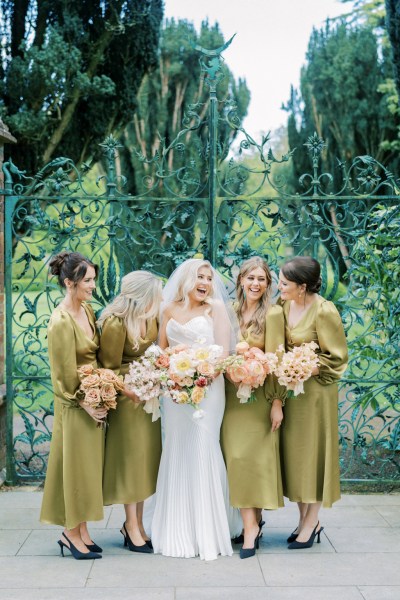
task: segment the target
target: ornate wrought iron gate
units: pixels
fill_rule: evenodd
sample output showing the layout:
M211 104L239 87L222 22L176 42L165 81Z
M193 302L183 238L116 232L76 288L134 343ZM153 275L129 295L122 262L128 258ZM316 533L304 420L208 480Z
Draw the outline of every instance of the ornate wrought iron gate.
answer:
M358 157L349 166L339 162L341 185L333 190L333 175L320 172L320 158L324 143L316 134L306 144L311 163L310 172L299 178L305 192L294 195L280 173L290 161L290 153L278 160L272 152L267 135L259 144L242 129L232 105L225 101L223 115L217 109L217 85L221 75L221 50L200 52L202 70L209 87L209 107L207 116L201 118L199 105L192 106L176 139L151 159L154 177L146 179L143 195L133 197L124 193L124 178L117 175L117 141L110 136L103 144L108 172L98 183L102 187L96 195L90 191L87 175L66 158L54 159L32 178L24 175L10 161L4 165L6 206L5 223L6 264L6 372L8 415L8 477L10 481L40 479L44 475L51 433L52 397L47 356L46 329L48 318L62 295L47 275L49 256L66 248L79 250L101 265L94 309L99 309L118 292L120 276L134 268L148 268L165 277L181 261L199 252L212 261L230 287L240 261L254 254L264 255L276 273L282 260L293 254L311 254L323 263L323 295L336 302L345 322L350 348L350 364L341 386L340 428L342 476L344 480L389 483L400 482L400 401L398 365L399 347L399 252L400 226L399 181L371 156ZM202 127L208 129L208 142L200 154L202 165L184 161L187 136ZM237 155L222 161L218 129L221 117L238 133ZM258 155L259 166L249 168L242 157L249 151ZM179 164L173 168L168 158L173 150ZM160 185L167 197L159 197Z

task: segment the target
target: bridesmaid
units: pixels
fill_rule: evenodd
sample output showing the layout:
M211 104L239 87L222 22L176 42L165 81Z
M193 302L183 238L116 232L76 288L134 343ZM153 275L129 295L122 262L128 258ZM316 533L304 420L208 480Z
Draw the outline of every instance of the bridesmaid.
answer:
M96 329L93 308L87 303L91 300L98 268L88 259L76 252L61 252L50 260L50 274L57 276L60 286L66 290L65 298L53 312L48 325L48 343L51 377L54 393L54 419L51 445L40 518L42 522L64 526L64 531L58 543L63 555L65 547L70 550L75 559L101 558L102 549L93 542L88 532L86 522L103 519L102 475L104 451L104 431L96 425L106 417L106 410L88 407L75 397L80 384L77 368L85 364L91 364L96 367L96 354L99 344L99 337Z
M347 345L341 318L333 303L318 295L321 283L319 262L309 257L295 257L282 266L279 278L279 285L285 320L286 351L304 342L314 341L318 344L320 364L311 378L304 385L304 393L298 397L288 398L285 407L285 419L282 431L283 484L285 496L299 504L299 525L288 538L289 549L310 548L316 538L319 543L322 529L318 517L321 505L329 507L340 498L338 426L338 381L347 367Z
M282 490L279 451L279 427L283 418L282 406L285 395L284 389L277 385L272 376L268 376L264 387L260 387L255 391L256 399L253 403L240 404L237 394L237 387L230 382L226 381L226 405L221 434L221 442L228 473L231 506L240 508L244 526L244 542L240 554L240 558L247 558L254 555L262 529L261 508L274 509L284 506ZM279 344L284 344L284 324L282 308L278 306L271 306L269 302L272 280L268 264L261 258L256 256L242 263L236 283L237 303L235 307L240 326L242 338L251 346L255 346L266 352L275 352Z
M105 505L116 504L124 504L126 517L121 532L124 537L124 545L134 552L152 553L152 544L144 530L142 521L144 500L152 495L155 491L161 452L161 430L160 419L152 423L152 415L145 412L135 395L127 392L118 398L117 408L109 413L106 441L103 490ZM104 367L112 369L119 374L124 375L128 373L129 363L140 357L151 344L156 341L158 333L157 318L161 301L162 283L159 278L147 271L134 271L122 278L121 292L102 313L98 323L101 330L99 361Z

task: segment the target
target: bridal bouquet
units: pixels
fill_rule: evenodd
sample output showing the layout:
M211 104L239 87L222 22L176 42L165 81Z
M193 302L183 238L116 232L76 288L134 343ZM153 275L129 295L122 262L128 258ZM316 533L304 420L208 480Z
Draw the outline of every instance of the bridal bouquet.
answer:
M285 386L289 392L289 396L296 396L304 392L304 382L308 380L312 375L313 369L319 365L319 358L315 351L319 346L314 342L308 342L294 347L290 352L285 352L282 344L278 349L278 353L281 355L278 366L275 371L279 384Z
M223 351L223 347L216 345L187 347L183 345L178 345L166 350L169 358L168 377L167 385L169 395L176 404L189 404L196 409L193 414L193 418L202 418L204 414L203 410L199 409L199 405L206 395L208 387L212 382L215 376L219 374L218 363Z
M117 404L116 399L118 393L124 389L124 385L121 379L112 370L104 368L95 368L90 364L80 366L77 370L81 382L78 393L82 398L83 403L93 408L98 408L115 409ZM98 423L96 427L104 427L105 423Z
M238 384L237 396L241 403L251 402L255 400L254 390L263 384L267 375L273 372L278 363L278 357L273 353L265 353L260 349L256 347L250 347L247 342L241 341L236 346L236 353L230 356L220 364L221 369L229 375L231 381Z
M128 389L134 393L143 404L143 408L145 412L152 415L152 422L156 421L160 416L160 408L159 397L168 380L167 369L169 362L169 358L157 345L152 344L138 360L133 361L129 366L129 372L125 377L125 383Z

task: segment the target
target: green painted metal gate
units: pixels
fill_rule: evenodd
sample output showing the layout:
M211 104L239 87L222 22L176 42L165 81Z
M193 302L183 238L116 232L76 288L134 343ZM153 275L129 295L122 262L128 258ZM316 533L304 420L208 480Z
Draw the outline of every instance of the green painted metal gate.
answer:
M239 262L255 253L265 256L275 273L284 259L294 254L314 255L323 265L323 295L337 303L346 327L350 351L350 365L341 384L340 427L342 480L353 482L360 481L390 486L400 481L399 300L400 182L371 156L356 157L349 166L339 162L340 186L334 189L332 174L320 172L320 159L324 143L316 134L308 140L305 150L310 156L310 172L301 176L302 194L294 194L283 176L291 155L275 158L266 135L259 144L243 130L228 99L218 111L217 85L222 73L220 51L200 51L203 75L209 86L209 111L203 118L199 105L194 105L184 119L184 128L168 146L164 145L152 159L139 158L153 169L139 197L124 193L124 177L118 174L118 142L109 136L102 145L105 153L106 174L98 180L99 191L93 194L93 180L87 172L78 169L69 158L54 159L37 174L28 178L10 161L4 165L6 208L5 218L6 278L6 360L8 451L8 480L36 480L44 477L51 433L53 408L45 332L49 316L62 295L47 273L50 256L65 248L82 251L101 266L94 306L97 311L117 293L121 276L132 269L147 268L165 277L183 260L199 252L212 261L231 290ZM223 160L218 132L221 118L238 134L237 151ZM206 145L199 154L199 162L185 163L186 141L201 127L208 131ZM250 151L258 156L258 165L249 167L243 157ZM174 153L175 167L169 158Z

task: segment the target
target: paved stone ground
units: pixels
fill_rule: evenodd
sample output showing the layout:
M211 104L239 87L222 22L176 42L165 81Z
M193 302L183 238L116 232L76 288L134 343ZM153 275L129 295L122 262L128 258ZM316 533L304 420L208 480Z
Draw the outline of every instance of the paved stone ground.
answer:
M76 561L69 555L61 559L56 542L62 530L58 527L44 526L38 522L42 493L33 489L23 488L17 491L0 491L0 600L11 600L204 600L400 600L400 494L380 495L346 495L332 509L321 511L321 522L325 528L321 541L310 549L298 551L287 551L286 537L296 525L296 507L290 504L280 511L264 511L266 524L259 552L255 558L240 560L237 548L233 557L222 557L215 561L207 562L196 559L176 559L153 555L144 556L130 552L122 547L122 537L118 530L124 520L121 506L107 507L104 521L91 524L90 528L94 538L104 549L102 560Z

